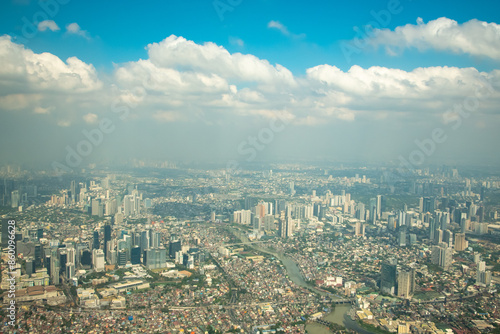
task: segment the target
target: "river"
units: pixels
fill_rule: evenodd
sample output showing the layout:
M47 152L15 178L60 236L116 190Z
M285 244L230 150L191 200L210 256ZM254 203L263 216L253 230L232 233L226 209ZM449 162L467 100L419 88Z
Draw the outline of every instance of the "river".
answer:
M276 253L260 247L256 244L250 244L248 238L235 229L231 228L232 232L244 243L258 251L272 255L279 259L284 265L289 277L295 284L313 290L313 291L322 295L328 295L324 291L317 289L305 281L296 263L289 257L281 253ZM351 309L351 305L337 305L333 311L324 317L325 320L338 324L362 334L370 334L370 332L365 330L359 326L357 322L352 320L348 315L349 310ZM310 334L327 334L331 333L327 327L316 323L311 323L306 325L306 331Z

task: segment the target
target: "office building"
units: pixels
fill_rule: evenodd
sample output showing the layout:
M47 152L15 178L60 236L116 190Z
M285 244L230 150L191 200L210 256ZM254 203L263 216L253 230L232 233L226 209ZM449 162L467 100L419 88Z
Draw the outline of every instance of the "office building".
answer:
M455 251L463 251L468 248L468 242L465 238L465 233L457 233L455 236Z
M410 298L413 294L415 289L415 273L414 269L410 268L406 269L404 269L399 271L398 280L398 286L397 293L398 297L404 298L406 299Z
M382 263L381 270L380 288L383 293L394 295L396 291L397 266L396 260L392 259L387 262Z
M99 249L94 249L93 252L93 259L92 257L93 269L97 272L99 272L104 271L105 267L105 256L103 250Z
M441 267L445 270L449 269L452 263L452 255L453 249L449 247L446 243L440 243L439 245L435 246L433 246L431 255L432 259L432 263Z
M131 250L131 264L133 265L142 263L141 262L141 250L139 246L134 246Z

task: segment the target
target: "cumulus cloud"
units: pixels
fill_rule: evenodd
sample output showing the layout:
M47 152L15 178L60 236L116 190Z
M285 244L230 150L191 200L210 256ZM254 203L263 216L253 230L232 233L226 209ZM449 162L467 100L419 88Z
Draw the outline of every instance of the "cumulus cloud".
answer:
M272 117L272 109L276 112L285 106L293 117L293 123L311 126L331 121L353 121L360 117L370 117L374 119L386 119L390 112L410 112L440 113L454 103L462 101L464 96L473 96L477 88L484 87L494 76L499 77L497 72L485 73L474 68L440 67L418 68L411 71L374 66L369 68L353 66L347 72L331 65L321 65L308 69L305 77L296 77L287 69L279 65L273 65L252 55L232 54L225 49L213 43L197 44L181 37L171 36L162 41L148 46L149 59L126 63L115 70L114 79L125 91L140 87L148 93L141 102L153 108L155 120L172 121L176 118L170 111L181 111L184 119L201 115L218 115L222 112L233 114Z
M56 31L60 30L59 26L52 20L43 20L45 21L41 21L38 25L38 30L42 32L47 30Z
M0 86L3 92L16 92L23 93L37 91L53 91L77 93L93 91L99 89L102 85L93 66L85 63L75 57L70 57L65 62L53 54L45 53L38 54L18 44L13 43L8 35L0 36L0 61L3 65L0 69L0 77L9 79L7 83L5 80L0 80Z
M399 113L435 115L439 120L443 112L468 96L475 96L478 89L488 86L489 91L477 112L498 113L499 87L489 87L489 81L500 82L500 71L481 72L474 68L440 67L417 68L411 71L376 66L368 68L353 65L347 72L328 64L308 68L305 76L295 76L286 68L255 56L229 52L224 48L213 43L198 44L178 36L171 36L160 42L148 45L148 58L116 65L111 76L106 76L105 84L101 82L94 67L73 57L64 61L49 53L37 54L5 37L0 37L0 62L5 65L0 68L0 109L18 112L25 110L30 113L48 114L59 127L74 124L95 124L102 114L117 104L128 106L127 120L145 119L156 123L201 122L221 124L232 117L247 117L253 119L271 119L285 111L290 122L297 125L315 126L331 122L343 122L350 123L365 119L382 121Z
M500 25L493 23L489 23L475 19L460 24L456 21L445 17L443 17L424 23L420 17L416 25L408 24L404 26L396 27L393 31L388 29L374 29L372 37L368 37L366 41L375 46L385 46L387 52L391 55L400 54L404 49L411 48L415 48L421 51L431 49L441 51L447 51L459 54L468 54L474 56L480 56L500 60Z
M328 65L320 65L307 70L308 78L326 83L328 87L352 96L358 96L380 98L392 98L419 99L432 97L459 96L473 93L475 88L485 85L487 81L487 74L480 72L474 68L440 67L417 68L409 72L402 70L376 66L365 69L356 65L351 67L346 73L334 66Z
M66 26L66 30L68 34L72 34L77 35L83 37L87 39L90 39L89 33L86 31L81 29L81 27L77 24L79 23L71 23Z
M292 72L277 63L274 67L266 60L260 59L252 55L246 55L239 53L230 54L227 50L222 47L210 42L200 45L181 37L172 35L159 43L149 44L147 48L150 62L158 67L176 69L186 71L195 71L199 73L210 74L214 74L227 79L235 80L241 82L253 82L265 84L279 83L281 84L294 85L295 81Z

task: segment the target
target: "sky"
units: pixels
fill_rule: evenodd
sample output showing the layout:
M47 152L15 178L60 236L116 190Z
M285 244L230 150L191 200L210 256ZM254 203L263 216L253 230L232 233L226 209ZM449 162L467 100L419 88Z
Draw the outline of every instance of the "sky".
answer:
M320 161L401 164L419 168L432 164L500 164L496 146L499 142L500 62L500 4L496 1L469 2L412 0L366 1L311 1L247 0L149 1L5 0L0 8L0 164L15 163L30 166L77 170L93 163L111 165L137 159L150 161L211 162L232 165L244 162L275 161Z

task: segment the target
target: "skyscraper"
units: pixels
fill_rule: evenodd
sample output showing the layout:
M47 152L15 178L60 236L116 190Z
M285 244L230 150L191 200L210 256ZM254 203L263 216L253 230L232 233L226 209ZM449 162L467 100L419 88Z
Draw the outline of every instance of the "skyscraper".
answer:
M437 246L432 247L432 254L431 252L432 259L432 263L438 265L444 269L444 270L448 270L452 263L452 255L453 249L448 247L446 243L441 243Z
M93 245L92 249L98 249L100 248L99 235L99 230L98 232L97 230L93 232Z
M164 268L166 264L166 250L163 246L158 248L151 248L145 251L145 255L144 264L148 269L155 269Z
M404 269L399 271L398 280L398 291L397 295L400 297L405 298L409 298L413 295L414 291L415 283L415 273L414 269L410 268L406 269Z
M125 266L127 262L127 254L126 250L123 249L118 251L117 265L120 266Z
M181 242L180 240L173 240L175 241L171 241L169 245L169 257L174 260L176 252L181 251L182 247Z
M468 246L468 242L465 238L465 233L457 233L455 237L455 250L458 251L464 251Z
M281 238L287 238L292 236L293 230L293 222L291 218L292 217L288 217L284 219L280 219L279 224L279 229L278 233Z
M401 229L399 232L399 246L401 247L405 247L406 245L406 231L405 229Z
M93 265L93 269L97 272L99 272L104 271L105 267L105 257L104 252L100 249L94 249L93 252L93 260L92 258Z
M134 246L131 250L131 264L133 265L142 263L141 262L141 250L139 246Z
M376 209L377 219L380 219L382 214L383 207L383 196L381 195L377 195L376 199L377 199L376 205Z
M15 190L11 192L11 207L13 208L17 208L20 204L20 197L19 190Z
M107 254L107 244L110 240L111 242L111 225L107 224L104 227L104 251L105 257Z
M380 287L381 291L385 293L394 295L396 291L397 264L395 260L393 258L387 262L382 263L381 272Z

